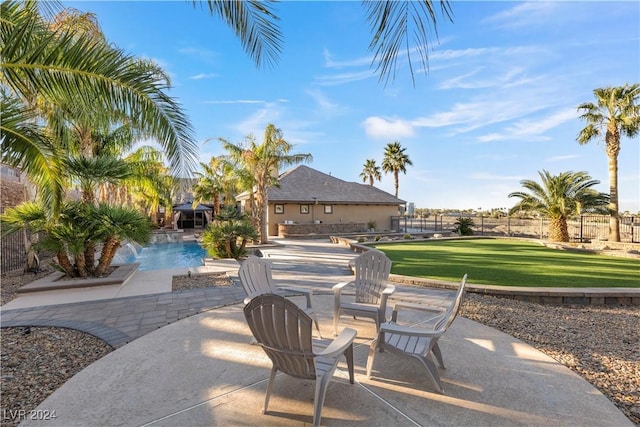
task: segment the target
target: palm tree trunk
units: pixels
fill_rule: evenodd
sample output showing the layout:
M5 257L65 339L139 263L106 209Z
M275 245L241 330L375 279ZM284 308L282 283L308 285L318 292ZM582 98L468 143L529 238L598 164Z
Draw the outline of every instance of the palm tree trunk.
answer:
M64 250L61 250L56 253L56 257L58 261L58 264L63 270L68 277L76 277L75 270L67 254Z
M111 264L111 263L120 244L120 240L112 236L108 238L104 243L100 259L95 271L95 275L98 277L103 275Z
M397 170L395 170L394 173L394 181L395 191L395 195L396 199L398 197L399 183L399 175Z
M609 175L610 197L609 209L610 213L609 236L608 240L612 242L620 242L619 206L618 201L618 156L620 149L620 145L619 134L616 127L616 130L608 129L605 137L606 141L606 150L609 160L608 165Z
M95 268L95 243L92 241L87 241L85 245L84 258L86 264L86 268L89 274L93 274L94 266Z
M554 242L569 242L569 237L567 221L565 217L555 217L551 218L549 228L549 241Z
M79 253L75 255L76 266L78 271L78 275L83 278L85 278L88 276L87 271L86 264L86 260L84 254L85 253Z

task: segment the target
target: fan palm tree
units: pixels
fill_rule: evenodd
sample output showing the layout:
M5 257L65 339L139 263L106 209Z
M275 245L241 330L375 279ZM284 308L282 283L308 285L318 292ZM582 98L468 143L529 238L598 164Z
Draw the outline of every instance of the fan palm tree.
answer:
M251 172L254 179L254 186L256 211L252 213L258 225L260 244L268 242L267 216L268 212L268 193L269 187L278 185L278 174L280 167L312 160L312 154L289 154L293 146L283 138L282 131L272 124L268 124L265 130L263 142L258 145L253 137L247 137L249 143L245 146L233 144L220 138L224 149L228 151L233 159L244 165L245 169Z
M640 128L640 105L638 101L640 97L640 84L625 84L624 86L599 88L594 90L596 102L584 103L578 106L578 111L583 114L579 117L587 122L587 126L580 131L576 140L582 145L596 139L604 138L606 151L608 158L610 197L609 212L610 216L609 241L620 242L620 234L618 194L618 157L621 147L621 135L632 138L639 134Z
M37 245L53 252L56 256L58 267L69 277L100 277L106 272L122 240L126 239L142 244L147 244L151 236L151 228L149 220L135 210L126 208L101 204L96 205L80 201L63 203L60 216L53 218L47 215L47 210L42 201L27 202L13 208L7 209L1 218L3 235L25 228L34 233L43 232L44 239ZM102 243L102 249L98 265L94 266L93 257L86 258L88 244L98 242Z
M520 211L526 211L537 212L550 219L549 234L549 240L556 242L569 242L567 219L572 216L584 213L602 213L609 202L609 196L599 192L592 188L600 182L591 178L586 172L563 172L556 176L545 170L539 173L541 183L531 180L522 180L521 185L530 192L511 192L508 197L516 197L521 199L515 206L510 209L510 214Z
M409 157L405 152L406 149L402 147L398 141L392 143L388 143L386 147L382 164L382 170L386 173L393 172L394 180L395 196L398 197L399 181L399 172L406 174L406 166L413 164Z
M363 182L369 181L369 185L373 186L375 180L380 181L382 176L380 167L376 163L375 159L367 159L364 165L363 164L363 169L359 176L362 178Z

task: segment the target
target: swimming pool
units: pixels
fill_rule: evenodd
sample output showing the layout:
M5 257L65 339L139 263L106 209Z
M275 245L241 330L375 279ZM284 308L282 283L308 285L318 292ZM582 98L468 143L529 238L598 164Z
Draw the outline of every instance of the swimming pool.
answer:
M197 242L190 241L188 242L173 242L152 244L137 250L132 246L126 245L118 250L118 256L114 259L114 263L129 263L136 262L140 263L138 271L145 271L200 266L204 265L203 260L207 255L206 250L200 246Z

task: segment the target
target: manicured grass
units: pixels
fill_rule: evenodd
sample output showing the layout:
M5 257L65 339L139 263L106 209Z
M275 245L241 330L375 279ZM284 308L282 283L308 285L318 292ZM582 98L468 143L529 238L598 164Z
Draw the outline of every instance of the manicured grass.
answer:
M393 263L392 273L402 275L452 281L458 281L466 272L470 283L478 284L511 286L572 287L640 287L640 260L636 259L607 256L591 253L573 252L549 248L533 242L503 239L465 239L459 240L420 241L401 243L375 244L376 248L386 253Z

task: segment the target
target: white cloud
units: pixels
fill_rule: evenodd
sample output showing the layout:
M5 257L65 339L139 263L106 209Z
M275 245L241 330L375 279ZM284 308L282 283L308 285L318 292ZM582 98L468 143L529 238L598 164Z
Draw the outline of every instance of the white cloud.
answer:
M569 160L573 160L582 157L579 155L557 155L559 156L554 156L546 159L545 161L548 162L561 162Z
M331 54L328 49L324 48L323 53L325 63L325 67L330 68L339 68L359 66L369 66L372 61L372 56L358 58L347 60L337 61L333 59Z
M398 119L388 120L387 119L375 116L370 116L361 123L365 129L366 134L374 138L385 138L390 139L406 137L410 137L414 135L414 129L410 122Z
M266 104L267 102L268 101L260 100L238 99L240 100L221 100L205 101L202 103L209 104Z
M317 76L314 78L317 84L323 86L333 86L340 85L357 81L368 79L375 77L375 74L370 70L361 71L349 72L336 74L332 74Z
M195 80L199 80L213 78L218 76L217 74L213 73L201 73L189 77L189 79Z
M510 140L517 139L529 141L535 141L548 140L550 139L542 134L569 121L574 121L578 118L578 114L574 108L568 108L556 112L545 118L520 120L516 122L511 126L506 127L503 132L484 135L477 138L481 142L490 142L504 140Z
M529 2L519 3L512 8L496 14L485 19L483 22L493 24L500 28L513 28L530 27L536 25L542 25L548 23L549 19L555 17L557 6L555 2L534 1L536 2Z
M316 103L321 112L328 115L332 115L346 111L346 108L341 106L338 104L331 101L324 93L319 90L307 90L306 92Z
M498 175L486 172L477 172L479 173L474 173L468 176L470 179L477 180L503 181L519 181L525 178L521 176L505 175Z

